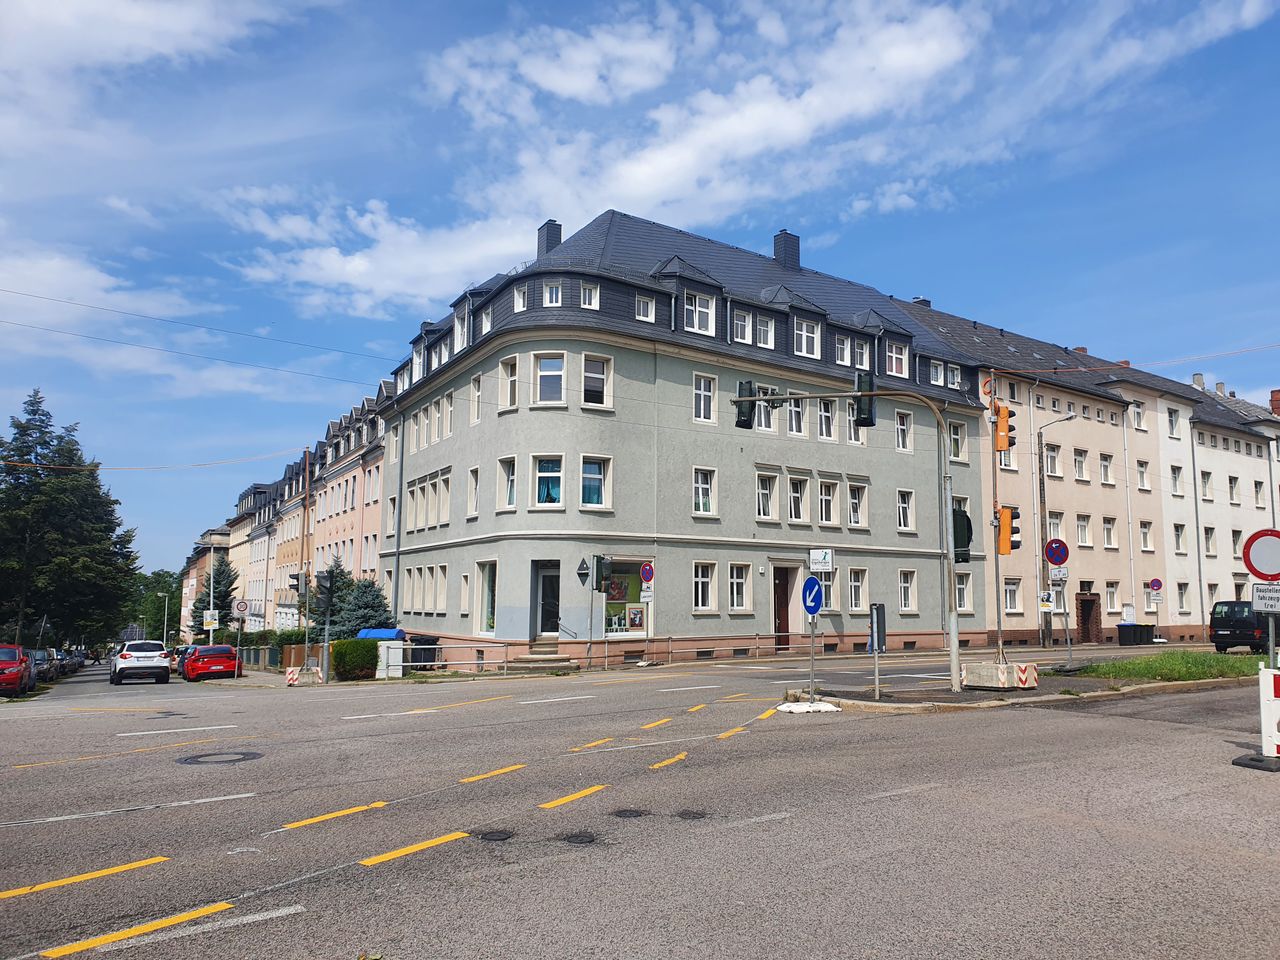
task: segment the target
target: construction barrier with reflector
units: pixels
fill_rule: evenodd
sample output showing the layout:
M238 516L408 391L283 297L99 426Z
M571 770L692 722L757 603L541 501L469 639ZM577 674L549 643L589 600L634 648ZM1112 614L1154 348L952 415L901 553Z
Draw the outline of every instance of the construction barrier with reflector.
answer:
M1259 692L1261 727L1261 752L1257 754L1248 754L1232 759L1233 765L1263 771L1280 773L1280 670L1259 668Z

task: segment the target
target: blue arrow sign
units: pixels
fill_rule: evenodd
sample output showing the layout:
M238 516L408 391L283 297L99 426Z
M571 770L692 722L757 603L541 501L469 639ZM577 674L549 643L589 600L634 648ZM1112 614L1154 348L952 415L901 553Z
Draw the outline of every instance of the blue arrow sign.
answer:
M802 592L803 605L806 612L811 615L817 614L822 604L822 584L816 576L810 576L804 581Z

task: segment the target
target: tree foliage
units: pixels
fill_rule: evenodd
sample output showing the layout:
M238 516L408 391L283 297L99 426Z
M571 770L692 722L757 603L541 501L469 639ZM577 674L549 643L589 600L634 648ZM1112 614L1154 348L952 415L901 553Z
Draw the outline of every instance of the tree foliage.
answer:
M232 603L235 598L235 590L239 576L224 554L216 557L213 567L213 609L218 610L220 627L229 627L232 621ZM206 575L203 580L200 590L192 605L190 626L193 633L198 636L204 632L203 621L205 611L210 608L209 591L209 579Z
M132 622L145 625L147 638L160 638L165 628L166 596L168 604L167 626L170 634L176 636L181 626L179 622L181 614L181 574L173 571L161 569L147 574L136 573L133 584L133 598L129 617Z
M342 595L333 615L330 632L331 637L355 637L362 628L390 628L395 626L395 621L384 594L374 581L367 579L356 579Z
M0 441L0 579L0 623L5 639L20 642L33 636L43 619L61 642L101 642L114 636L126 621L133 604L137 557L133 550L134 531L122 528L117 502L103 485L96 466L85 459L73 425L57 429L38 388L24 401L22 415L10 418L10 436Z

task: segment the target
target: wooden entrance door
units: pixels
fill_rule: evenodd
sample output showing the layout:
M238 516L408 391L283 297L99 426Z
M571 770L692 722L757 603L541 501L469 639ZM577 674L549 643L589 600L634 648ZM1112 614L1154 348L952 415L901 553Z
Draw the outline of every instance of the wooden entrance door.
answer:
M775 641L776 647L788 647L790 642L789 629L789 612L791 587L791 571L785 568L775 568L773 572L773 598Z

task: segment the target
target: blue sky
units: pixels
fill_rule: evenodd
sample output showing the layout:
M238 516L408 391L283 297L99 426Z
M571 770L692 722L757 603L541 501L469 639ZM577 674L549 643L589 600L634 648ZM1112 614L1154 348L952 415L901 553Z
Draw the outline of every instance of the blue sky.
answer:
M571 232L610 206L763 251L781 226L801 234L805 263L902 297L929 296L936 307L1139 364L1280 341L1276 161L1280 140L1280 23L1276 1L1015 3L834 2L657 4L444 4L286 0L9 0L0 17L0 289L315 344L307 349L0 292L0 412L11 414L38 384L60 422L79 421L86 450L109 467L132 467L262 457L228 466L106 473L148 568L179 566L198 532L225 519L246 484L268 480L393 366L421 319L439 317L464 285L532 258L536 224L554 216ZM1183 380L1198 370L1261 403L1280 382L1275 350L1152 368ZM283 368L301 377L50 333L50 329Z

